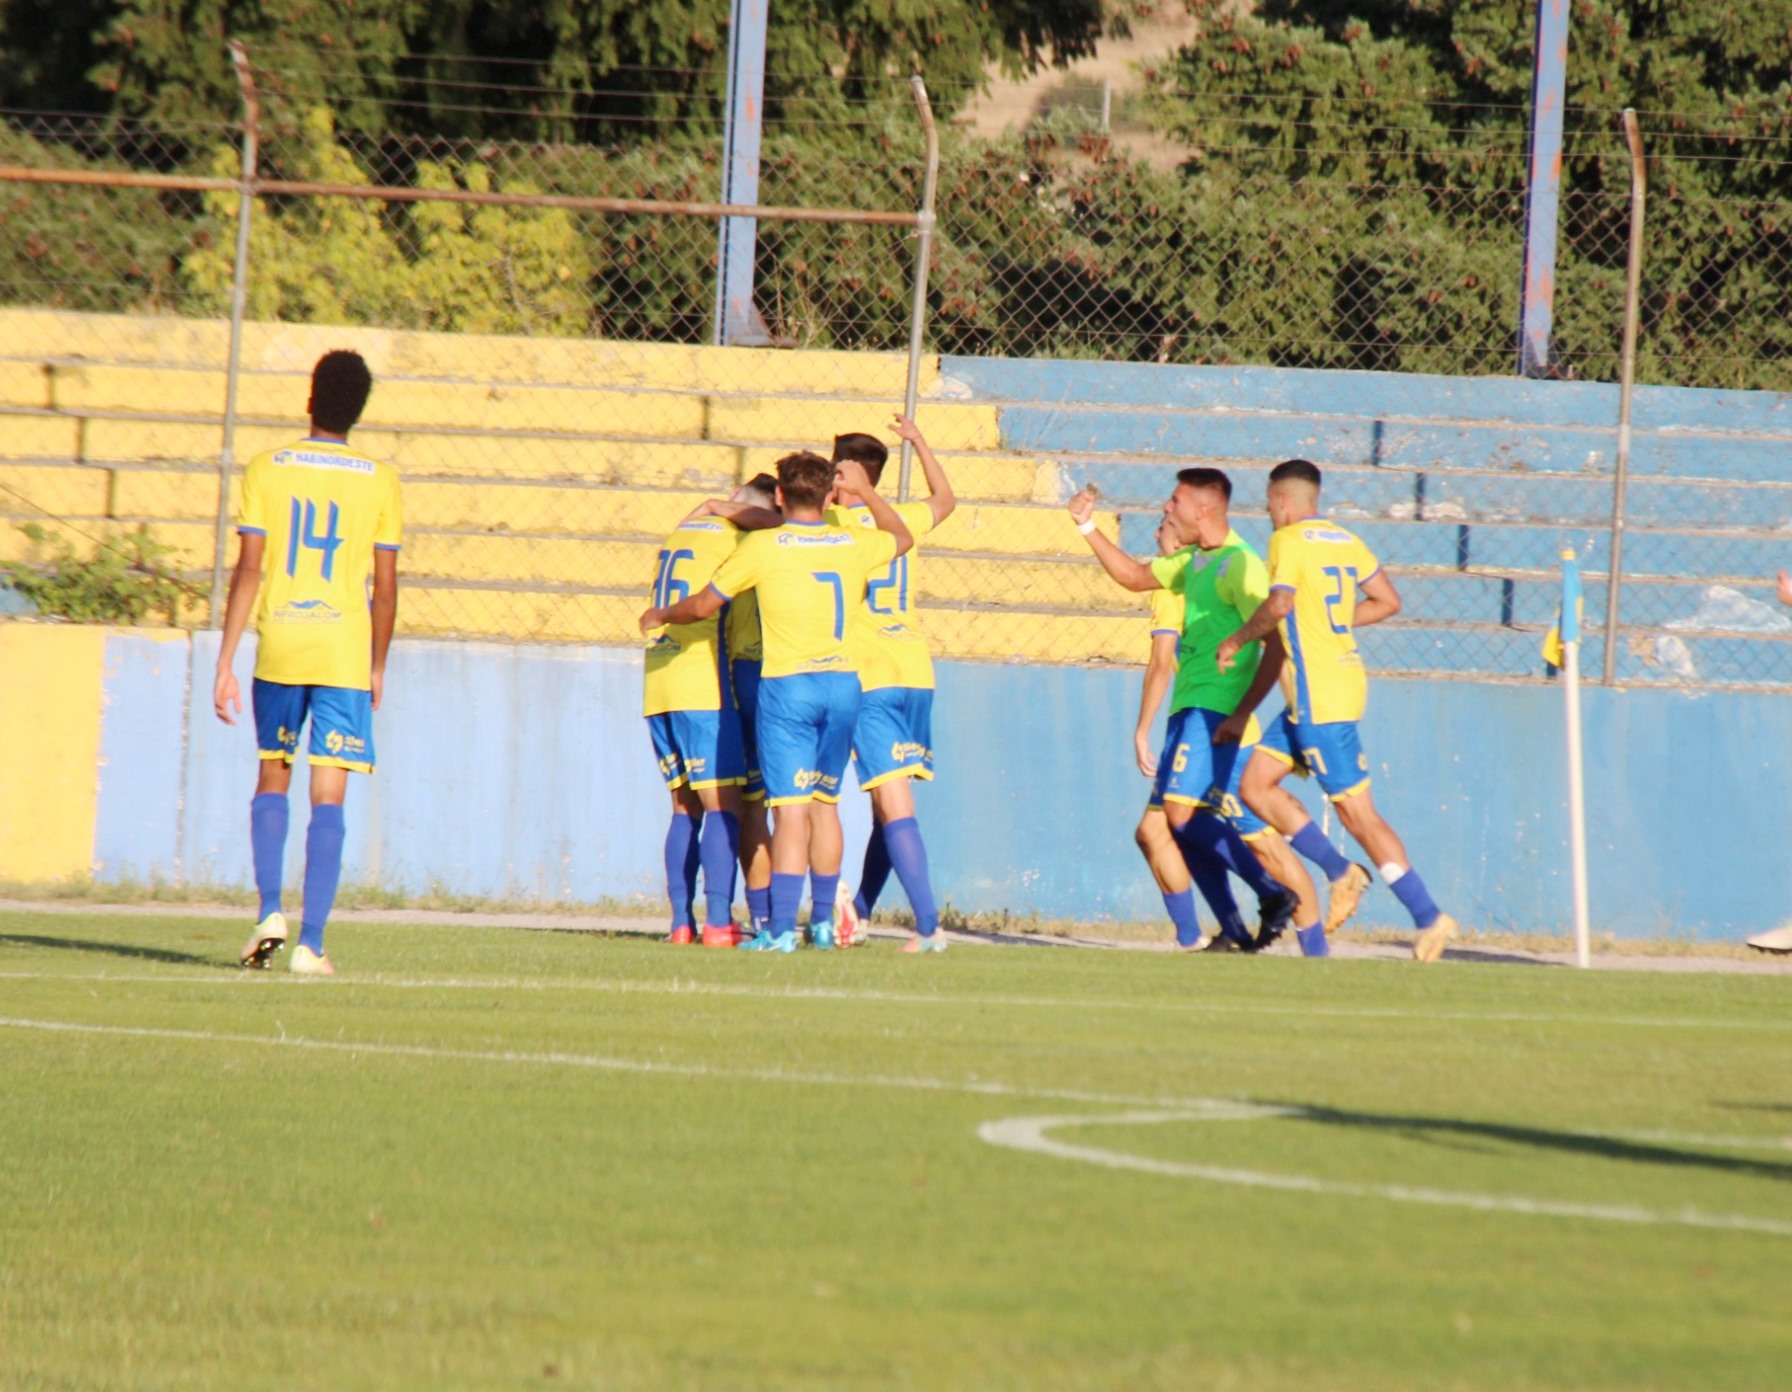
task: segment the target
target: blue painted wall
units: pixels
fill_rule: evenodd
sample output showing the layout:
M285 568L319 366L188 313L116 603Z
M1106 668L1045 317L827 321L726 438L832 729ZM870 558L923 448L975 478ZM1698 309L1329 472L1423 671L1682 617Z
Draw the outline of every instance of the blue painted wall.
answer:
M665 802L639 717L640 657L631 650L400 641L394 648L385 707L375 719L379 774L351 780L346 878L403 888L586 903L607 897L658 900ZM1133 766L1130 735L1142 676L1138 670L941 663L935 725L941 780L918 793L939 893L958 908L1072 919L1156 919L1162 908L1130 838L1148 788ZM1585 693L1593 915L1597 929L1625 936L1739 937L1779 922L1792 904L1792 865L1775 839L1750 830L1778 825L1792 735L1792 702L1772 695L1589 690ZM1440 900L1472 927L1562 931L1569 925L1561 691L1553 686L1377 680L1364 730L1376 796ZM222 726L210 710L215 634L168 642L118 635L108 644L95 874L248 885L247 813L257 764L251 725ZM868 827L863 797L846 799L850 879ZM1405 926L1391 894L1379 889L1367 899L1363 923ZM298 884L305 819L300 795L289 852L289 887Z

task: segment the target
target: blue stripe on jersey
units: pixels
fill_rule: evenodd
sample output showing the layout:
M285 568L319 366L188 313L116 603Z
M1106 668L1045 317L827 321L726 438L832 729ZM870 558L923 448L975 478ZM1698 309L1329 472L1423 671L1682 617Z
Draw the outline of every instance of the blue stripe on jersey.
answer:
M1297 706L1296 719L1310 721L1313 708L1308 683L1307 670L1302 653L1297 620L1295 611L1291 608L1285 619L1290 649L1289 658L1295 665L1296 697Z

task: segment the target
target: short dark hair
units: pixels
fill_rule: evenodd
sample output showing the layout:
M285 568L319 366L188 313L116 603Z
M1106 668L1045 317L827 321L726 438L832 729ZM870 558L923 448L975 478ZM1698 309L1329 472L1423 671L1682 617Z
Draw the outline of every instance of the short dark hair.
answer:
M737 498L768 508L776 507L776 491L779 481L775 475L761 471L750 479L737 490Z
M835 436L832 459L835 464L850 460L860 463L864 468L870 482L874 485L878 484L889 453L888 448L877 437L862 433L848 433Z
M325 354L316 364L312 375L310 413L313 426L333 434L346 434L358 423L371 391L373 375L358 352L337 350Z
M1177 472L1178 485L1198 489L1219 491L1229 503L1232 495L1232 485L1228 475L1224 471L1209 467L1189 467Z
M807 508L821 508L834 487L835 464L812 452L802 451L785 456L776 462L777 480L788 506Z
M1320 488L1322 483L1322 476L1320 468L1308 460L1297 458L1283 461L1272 469L1269 475L1269 483L1273 485L1286 482L1299 482L1307 484L1316 490Z

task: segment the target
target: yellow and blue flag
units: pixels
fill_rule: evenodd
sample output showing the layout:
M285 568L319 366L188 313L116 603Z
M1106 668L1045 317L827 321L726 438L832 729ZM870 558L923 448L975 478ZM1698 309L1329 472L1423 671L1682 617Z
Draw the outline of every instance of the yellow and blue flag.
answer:
M1564 666L1566 643L1579 643L1583 611L1583 600L1580 575L1573 547L1566 547L1561 551L1562 569L1562 590L1555 621L1542 640L1542 655L1550 668L1559 669Z

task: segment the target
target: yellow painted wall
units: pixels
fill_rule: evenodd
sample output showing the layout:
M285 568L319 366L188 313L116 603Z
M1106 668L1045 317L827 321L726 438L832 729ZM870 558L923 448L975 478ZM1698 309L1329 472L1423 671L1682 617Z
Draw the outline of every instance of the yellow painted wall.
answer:
M103 660L107 631L103 628L15 623L0 625L0 878L41 882L89 874L92 862L97 804Z

